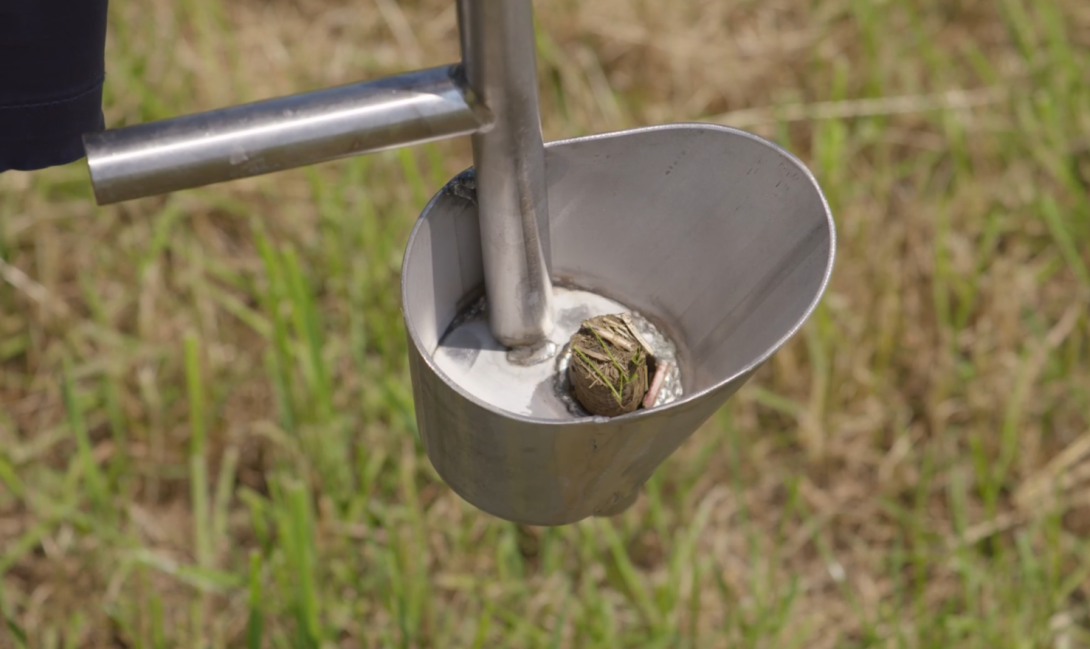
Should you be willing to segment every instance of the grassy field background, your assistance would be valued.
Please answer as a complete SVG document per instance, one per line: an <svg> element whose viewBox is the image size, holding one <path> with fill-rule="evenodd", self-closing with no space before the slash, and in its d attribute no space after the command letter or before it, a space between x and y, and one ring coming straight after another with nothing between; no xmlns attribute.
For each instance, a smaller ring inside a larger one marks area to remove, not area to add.
<svg viewBox="0 0 1090 649"><path fill-rule="evenodd" d="M416 213L447 178L471 163L467 141L449 142L103 208L93 206L84 163L0 180L0 647L390 647L1073 648L1090 644L1090 3L1079 0L556 0L536 5L544 129L550 139L668 121L703 120L740 126L774 139L805 159L826 189L840 232L838 263L828 295L805 329L658 472L636 505L622 516L553 529L522 528L484 515L458 499L435 475L416 441L397 288L401 253ZM457 60L455 5L449 0L150 0L111 3L106 122L122 125Z"/></svg>

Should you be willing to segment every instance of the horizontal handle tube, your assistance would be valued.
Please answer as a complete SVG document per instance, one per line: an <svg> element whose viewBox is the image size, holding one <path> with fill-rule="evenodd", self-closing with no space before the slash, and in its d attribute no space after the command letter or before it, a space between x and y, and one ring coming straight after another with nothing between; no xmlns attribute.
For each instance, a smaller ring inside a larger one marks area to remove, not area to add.
<svg viewBox="0 0 1090 649"><path fill-rule="evenodd" d="M278 171L345 157L478 132L490 126L490 114L459 81L458 66L445 66L381 79L86 135L84 141L96 201L102 205Z"/></svg>

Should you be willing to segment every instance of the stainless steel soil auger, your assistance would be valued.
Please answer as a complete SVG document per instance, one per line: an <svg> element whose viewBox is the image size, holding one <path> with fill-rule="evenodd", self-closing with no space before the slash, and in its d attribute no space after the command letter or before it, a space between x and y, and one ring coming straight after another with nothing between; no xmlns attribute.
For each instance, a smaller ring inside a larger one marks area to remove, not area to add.
<svg viewBox="0 0 1090 649"><path fill-rule="evenodd" d="M543 144L539 119L531 0L458 0L463 63L94 134L84 139L97 202L106 204L465 134L473 138L474 170L454 179L426 205L407 244L402 275L403 303L419 429L427 454L441 476L465 499L493 515L528 524L557 525L624 510L656 468L799 329L821 298L833 267L835 228L822 192L808 170L786 151L753 135L726 127L692 123L655 126ZM676 386L657 406L614 418L582 416L566 402L558 370L566 340L586 317L620 311L632 312L677 363Z"/></svg>

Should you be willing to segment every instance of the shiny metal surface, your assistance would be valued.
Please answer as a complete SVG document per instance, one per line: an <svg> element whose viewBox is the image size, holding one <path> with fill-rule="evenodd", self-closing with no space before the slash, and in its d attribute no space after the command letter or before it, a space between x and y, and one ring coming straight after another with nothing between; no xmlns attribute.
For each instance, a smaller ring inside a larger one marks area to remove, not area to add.
<svg viewBox="0 0 1090 649"><path fill-rule="evenodd" d="M550 245L544 155L539 115L532 8L530 0L457 0L464 69L468 84L494 115L493 125L472 137L486 289L490 299L489 321L494 337L507 346L527 346L543 342L553 326L548 258Z"/></svg>
<svg viewBox="0 0 1090 649"><path fill-rule="evenodd" d="M712 125L678 124L550 143L546 155L552 277L608 296L654 320L677 344L685 395L674 403L612 419L586 418L563 421L514 414L473 397L438 369L432 355L455 316L478 295L485 281L477 206L451 191L441 191L425 209L411 235L403 265L402 293L418 425L427 455L443 479L468 502L496 516L528 524L557 525L623 510L660 463L728 399L776 349L795 333L816 306L831 275L835 248L834 223L818 185L802 163L778 147L745 132Z"/></svg>
<svg viewBox="0 0 1090 649"><path fill-rule="evenodd" d="M457 66L445 66L381 79L91 134L84 137L89 168L98 204L107 204L317 163L353 155L473 133L489 123L489 113L457 83Z"/></svg>

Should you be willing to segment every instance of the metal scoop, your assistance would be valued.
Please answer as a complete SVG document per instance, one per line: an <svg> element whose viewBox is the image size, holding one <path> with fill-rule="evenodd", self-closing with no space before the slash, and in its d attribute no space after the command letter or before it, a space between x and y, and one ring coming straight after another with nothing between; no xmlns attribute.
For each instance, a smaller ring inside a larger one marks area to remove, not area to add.
<svg viewBox="0 0 1090 649"><path fill-rule="evenodd" d="M443 479L468 502L496 516L527 524L558 525L624 510L656 468L798 330L820 300L833 268L835 225L816 180L798 160L775 145L739 130L704 124L662 125L541 145L535 74L530 0L461 0L458 5L464 64L90 135L85 140L95 196L102 204L285 169L336 158L472 133L475 169L454 179L426 205L410 238L403 263L402 294L418 426L428 456ZM617 310L638 314L669 340L680 374L680 390L673 401L614 418L589 417L556 406L556 355L581 319ZM484 294L486 310L473 311Z"/></svg>

